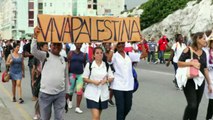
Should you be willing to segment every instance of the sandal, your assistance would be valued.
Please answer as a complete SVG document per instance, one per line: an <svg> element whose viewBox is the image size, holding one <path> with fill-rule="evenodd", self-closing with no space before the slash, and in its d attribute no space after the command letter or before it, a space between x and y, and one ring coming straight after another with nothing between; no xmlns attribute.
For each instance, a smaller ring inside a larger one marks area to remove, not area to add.
<svg viewBox="0 0 213 120"><path fill-rule="evenodd" d="M14 96L12 102L16 102L16 98Z"/></svg>

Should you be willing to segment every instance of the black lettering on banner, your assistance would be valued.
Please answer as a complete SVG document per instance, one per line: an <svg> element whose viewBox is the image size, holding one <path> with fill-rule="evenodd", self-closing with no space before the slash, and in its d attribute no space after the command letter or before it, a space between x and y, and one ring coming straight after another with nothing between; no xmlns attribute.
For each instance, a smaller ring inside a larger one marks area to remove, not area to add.
<svg viewBox="0 0 213 120"><path fill-rule="evenodd" d="M116 23L120 21L116 21L112 20L112 21L114 24L114 41L115 41L119 40L117 38L117 36L116 29L117 31L116 27Z"/></svg>
<svg viewBox="0 0 213 120"><path fill-rule="evenodd" d="M90 34L88 26L86 20L84 20L82 24L82 26L79 33L76 38L76 41L74 42L77 42L80 35L83 34L87 34L90 40L91 38L91 34ZM84 27L85 25L87 32L82 32L82 30Z"/></svg>
<svg viewBox="0 0 213 120"><path fill-rule="evenodd" d="M64 27L64 31L62 36L62 40L64 40L64 38L65 34L69 34L70 39L73 44L74 40L71 36L72 36L71 33L70 20L70 18L69 17L65 18L67 19ZM66 31L67 29L65 28L68 28L68 31Z"/></svg>
<svg viewBox="0 0 213 120"><path fill-rule="evenodd" d="M123 21L122 29L121 38L121 42L123 39L123 34L125 29L126 31L126 32L128 40L126 41L130 40L130 24L131 26L130 22L131 22L129 19L129 29L128 31L127 25L124 19Z"/></svg>
<svg viewBox="0 0 213 120"><path fill-rule="evenodd" d="M41 29L41 33L38 37L39 41L62 42L70 42L74 43L85 42L99 41L108 42L120 41L124 42L125 41L138 40L140 35L140 28L139 19L137 18L107 18L85 17L81 17L63 16L59 17L47 15L39 15L37 19L38 19L38 25Z"/></svg>
<svg viewBox="0 0 213 120"><path fill-rule="evenodd" d="M140 30L138 26L136 21L134 19L132 23L131 35L131 39L132 39L133 33L138 33L140 37ZM135 31L133 31L135 24L137 28L137 30Z"/></svg>
<svg viewBox="0 0 213 120"><path fill-rule="evenodd" d="M104 32L104 29L99 29L99 22L104 22L104 20L98 20L96 21L97 33L97 40L100 41L99 34L100 32Z"/></svg>
<svg viewBox="0 0 213 120"><path fill-rule="evenodd" d="M64 16L64 18L61 31L60 34L55 20L53 17L53 22L55 27L58 38L59 41L63 41L62 38L63 38L63 34L65 25L66 18Z"/></svg>
<svg viewBox="0 0 213 120"><path fill-rule="evenodd" d="M51 43L53 40L53 19L55 18L52 18L51 27Z"/></svg>
<svg viewBox="0 0 213 120"><path fill-rule="evenodd" d="M113 35L111 28L110 30L110 26L109 28L106 23L108 22L111 23L111 21L109 20L105 20L104 23L104 25L106 28L107 29L110 31L110 35L109 38L105 39L102 40L105 41L109 41L112 37L112 33Z"/></svg>
<svg viewBox="0 0 213 120"><path fill-rule="evenodd" d="M47 30L46 28L46 33L44 33L44 29L42 27L41 22L39 17L37 18L38 22L38 25L41 30L42 38L43 36L45 43L47 41L48 33L48 32L50 28L51 23L52 25L52 19L51 17L48 23Z"/></svg>
<svg viewBox="0 0 213 120"><path fill-rule="evenodd" d="M119 24L119 28L118 33L119 31L118 36L118 40L120 40L121 34L121 24L122 22L120 20Z"/></svg>
<svg viewBox="0 0 213 120"><path fill-rule="evenodd" d="M74 39L74 31L75 31L81 28L83 24L83 22L82 18L78 17L71 17L71 32L72 38L76 43L77 39ZM74 25L74 20L76 20L74 19L79 20L80 24L80 26L76 28L75 29L73 23Z"/></svg>
<svg viewBox="0 0 213 120"><path fill-rule="evenodd" d="M89 18L89 23L90 27L89 25L90 31L90 40L89 40L91 43L92 39L92 18Z"/></svg>

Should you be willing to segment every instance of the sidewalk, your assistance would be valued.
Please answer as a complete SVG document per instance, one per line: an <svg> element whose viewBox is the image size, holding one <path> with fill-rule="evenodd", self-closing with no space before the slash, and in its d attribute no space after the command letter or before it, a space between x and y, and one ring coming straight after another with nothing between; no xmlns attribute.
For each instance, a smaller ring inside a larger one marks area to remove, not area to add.
<svg viewBox="0 0 213 120"><path fill-rule="evenodd" d="M0 119L3 120L14 120L13 116L12 115L8 109L7 108L2 99L0 97Z"/></svg>

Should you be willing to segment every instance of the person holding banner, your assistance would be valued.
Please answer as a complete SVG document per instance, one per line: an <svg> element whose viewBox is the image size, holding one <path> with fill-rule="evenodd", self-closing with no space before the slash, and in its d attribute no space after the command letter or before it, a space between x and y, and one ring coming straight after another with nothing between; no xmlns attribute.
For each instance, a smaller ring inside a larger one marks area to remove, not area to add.
<svg viewBox="0 0 213 120"><path fill-rule="evenodd" d="M54 114L55 120L64 120L63 115L66 101L65 96L66 85L68 70L67 63L66 63L64 58L60 56L60 52L62 48L62 44L60 43L51 43L50 50L50 52L46 52L44 51L38 50L37 45L37 40L36 42L37 36L41 33L40 28L36 27L34 31L34 39L32 40L31 49L31 53L40 61L45 63L42 70L41 77L41 85L39 95L40 115L41 113L40 119L43 120L49 120L51 119L52 107L54 108Z"/></svg>
<svg viewBox="0 0 213 120"><path fill-rule="evenodd" d="M132 103L133 94L134 80L132 70L132 62L129 56L125 53L124 49L125 47L125 43L115 43L110 51L110 53L108 58L108 62L111 62L113 65L115 70L114 75L114 79L111 84L111 87L110 87L113 91L114 97L115 97L117 113L116 117L117 119L115 120L125 120L127 116L131 109ZM146 53L144 48L143 51L141 55L140 54L140 59L144 58L148 54L143 54ZM117 51L115 54L114 51L116 47Z"/></svg>

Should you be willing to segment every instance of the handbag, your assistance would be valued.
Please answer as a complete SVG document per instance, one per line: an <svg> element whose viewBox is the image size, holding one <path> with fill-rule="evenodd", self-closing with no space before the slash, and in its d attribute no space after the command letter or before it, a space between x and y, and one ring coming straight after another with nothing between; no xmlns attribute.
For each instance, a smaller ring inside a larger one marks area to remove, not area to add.
<svg viewBox="0 0 213 120"><path fill-rule="evenodd" d="M9 81L10 80L10 76L9 72L5 71L4 71L2 75L2 82L4 82L4 83Z"/></svg>
<svg viewBox="0 0 213 120"><path fill-rule="evenodd" d="M138 78L134 78L134 85L133 92L136 92L137 91L139 87L139 83L137 79Z"/></svg>
<svg viewBox="0 0 213 120"><path fill-rule="evenodd" d="M133 66L132 69L134 81L133 92L133 93L137 91L139 87L139 83L137 77L137 73L134 68Z"/></svg>
<svg viewBox="0 0 213 120"><path fill-rule="evenodd" d="M187 68L187 78L190 79L194 78L199 76L199 70L193 66L191 66ZM194 62L200 62L196 59L193 59L193 52L191 48L189 47L191 55L190 63L191 62L193 61Z"/></svg>

